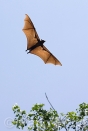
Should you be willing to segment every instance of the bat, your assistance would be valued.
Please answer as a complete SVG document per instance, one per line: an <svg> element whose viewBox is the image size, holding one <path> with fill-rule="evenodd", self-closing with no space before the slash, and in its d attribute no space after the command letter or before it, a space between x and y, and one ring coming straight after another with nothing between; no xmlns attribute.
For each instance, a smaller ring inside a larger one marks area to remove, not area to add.
<svg viewBox="0 0 88 131"><path fill-rule="evenodd" d="M41 41L34 26L29 16L26 14L26 16L24 20L24 24L25 22L23 29L22 29L25 34L27 38L27 50L25 51L28 51L27 54L30 53L38 56L43 60L45 64L50 63L55 64L53 65L58 65L62 66L62 65L58 59L44 46L44 43L45 41L41 39Z"/></svg>

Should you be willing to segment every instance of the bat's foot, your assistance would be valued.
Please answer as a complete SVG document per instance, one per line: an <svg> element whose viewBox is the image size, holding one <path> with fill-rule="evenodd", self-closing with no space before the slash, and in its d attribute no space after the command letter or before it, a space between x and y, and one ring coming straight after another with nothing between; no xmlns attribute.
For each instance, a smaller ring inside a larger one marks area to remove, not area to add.
<svg viewBox="0 0 88 131"><path fill-rule="evenodd" d="M28 55L30 52L27 52Z"/></svg>
<svg viewBox="0 0 88 131"><path fill-rule="evenodd" d="M27 50L28 49L24 50L27 51Z"/></svg>

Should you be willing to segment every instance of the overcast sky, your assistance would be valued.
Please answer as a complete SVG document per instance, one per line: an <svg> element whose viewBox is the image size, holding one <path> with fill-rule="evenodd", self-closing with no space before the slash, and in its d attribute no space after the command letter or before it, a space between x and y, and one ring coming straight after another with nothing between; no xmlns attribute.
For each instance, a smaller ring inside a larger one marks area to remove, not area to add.
<svg viewBox="0 0 88 131"><path fill-rule="evenodd" d="M0 46L1 44L0 51L0 89L1 87L0 96L0 119L1 127L0 125L1 130L6 131L19 131L14 127L10 128L10 124L6 119L10 117L11 119L15 118L12 110L12 106L16 103L20 106L22 110L29 112L32 106L37 103L44 103L47 110L51 107L50 106L45 97L45 92L46 92L51 102L54 107L58 112L58 113L63 112L65 113L69 111L75 111L75 109L79 107L77 106L83 102L88 103L88 0L29 0L0 0ZM61 62L63 66L56 66L52 64L46 64L38 57L34 55L30 54L27 55L25 51L27 43L26 37L22 30L24 23L25 14L28 14L33 22L38 33L40 38L46 40L45 45ZM28 130L25 127L24 131Z"/></svg>

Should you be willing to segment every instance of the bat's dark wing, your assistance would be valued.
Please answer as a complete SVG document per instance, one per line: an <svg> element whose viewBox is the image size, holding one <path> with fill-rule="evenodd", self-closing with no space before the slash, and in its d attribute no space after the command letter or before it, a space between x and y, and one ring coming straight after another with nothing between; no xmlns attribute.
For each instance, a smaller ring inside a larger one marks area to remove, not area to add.
<svg viewBox="0 0 88 131"><path fill-rule="evenodd" d="M25 24L24 23L24 28L22 29L25 34L27 38L27 51L29 49L39 41L37 40L41 40L40 39L33 24L31 20L27 14L26 15L26 16L24 20Z"/></svg>
<svg viewBox="0 0 88 131"><path fill-rule="evenodd" d="M44 46L43 47L39 46L40 47L37 47L31 51L30 52L30 53L38 56L43 60L45 64L50 63L55 64L53 65L58 65L62 66L62 65L58 59Z"/></svg>

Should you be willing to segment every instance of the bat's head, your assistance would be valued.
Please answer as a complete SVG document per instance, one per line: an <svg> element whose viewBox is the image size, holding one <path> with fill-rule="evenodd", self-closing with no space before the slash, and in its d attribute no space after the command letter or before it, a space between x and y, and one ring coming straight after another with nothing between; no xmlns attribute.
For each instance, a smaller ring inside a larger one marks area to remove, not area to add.
<svg viewBox="0 0 88 131"><path fill-rule="evenodd" d="M44 41L46 40L42 40L41 38L42 43L46 42Z"/></svg>

